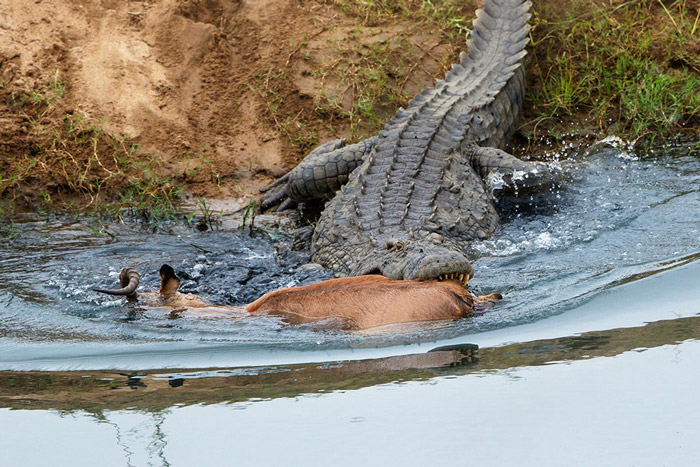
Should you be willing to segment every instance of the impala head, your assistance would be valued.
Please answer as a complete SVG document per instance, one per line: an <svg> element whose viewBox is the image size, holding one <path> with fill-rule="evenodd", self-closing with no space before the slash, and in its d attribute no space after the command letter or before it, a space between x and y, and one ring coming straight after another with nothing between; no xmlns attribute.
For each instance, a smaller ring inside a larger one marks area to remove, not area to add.
<svg viewBox="0 0 700 467"><path fill-rule="evenodd" d="M140 274L133 268L123 268L120 274L120 282L121 288L117 289L103 289L93 288L94 291L117 296L126 296L128 300L133 300L137 298L136 290L140 281ZM168 296L176 294L180 285L180 280L176 275L174 269L165 263L160 269L161 285L159 291L161 295Z"/></svg>
<svg viewBox="0 0 700 467"><path fill-rule="evenodd" d="M178 290L180 285L180 280L176 275L174 270L170 265L165 264L160 267L160 276L161 280L160 293L163 295L171 295L176 294Z"/></svg>

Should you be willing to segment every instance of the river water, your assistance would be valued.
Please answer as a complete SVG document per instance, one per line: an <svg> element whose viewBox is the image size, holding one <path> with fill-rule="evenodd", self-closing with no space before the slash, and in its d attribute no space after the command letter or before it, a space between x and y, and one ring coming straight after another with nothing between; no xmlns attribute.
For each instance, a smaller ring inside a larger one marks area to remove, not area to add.
<svg viewBox="0 0 700 467"><path fill-rule="evenodd" d="M0 450L18 465L42 465L47 458L30 447L37 437L54 439L47 447L55 464L85 465L96 455L104 465L182 465L261 464L348 465L360 462L419 464L447 463L573 465L691 465L700 455L700 405L695 394L700 378L700 152L696 143L679 142L639 155L612 140L561 162L569 178L565 186L528 203L503 202L503 226L492 239L471 246L476 275L471 285L476 293L502 292L504 300L485 313L459 321L391 326L357 333L334 330L326 322L292 327L274 317L175 318L90 291L92 287L115 287L121 267L136 267L142 274L143 289L157 289L159 265L170 263L183 279L183 290L198 293L216 304L245 304L270 289L314 282L330 277L321 270L300 267L308 258L291 248L292 238L271 229L199 231L180 222L154 228L134 222L101 224L85 219L24 217L2 227L0 250L0 372L0 427L13 426L12 435L0 437ZM467 343L479 345L479 358L438 364L421 362L429 349Z"/></svg>

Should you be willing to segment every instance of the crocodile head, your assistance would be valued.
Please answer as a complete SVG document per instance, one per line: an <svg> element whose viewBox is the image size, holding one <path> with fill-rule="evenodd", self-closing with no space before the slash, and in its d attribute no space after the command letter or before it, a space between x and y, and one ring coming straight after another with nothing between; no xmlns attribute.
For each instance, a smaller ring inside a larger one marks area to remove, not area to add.
<svg viewBox="0 0 700 467"><path fill-rule="evenodd" d="M408 235L399 237L394 236L373 242L370 254L361 255L362 258L350 275L380 274L388 278L396 280L452 280L464 286L474 274L471 263L456 245L452 245L437 233L431 233L422 238L412 238Z"/></svg>

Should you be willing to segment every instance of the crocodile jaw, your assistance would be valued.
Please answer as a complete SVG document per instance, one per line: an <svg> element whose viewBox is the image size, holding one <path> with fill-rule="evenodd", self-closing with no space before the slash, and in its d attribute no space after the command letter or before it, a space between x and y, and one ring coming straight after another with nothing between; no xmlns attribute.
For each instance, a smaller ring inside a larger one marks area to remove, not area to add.
<svg viewBox="0 0 700 467"><path fill-rule="evenodd" d="M471 263L465 256L457 251L423 242L413 242L406 249L399 251L390 251L375 249L368 256L364 256L370 260L361 262L358 266L350 275L379 274L394 280L416 280L420 281L433 280L452 280L465 287L474 273Z"/></svg>
<svg viewBox="0 0 700 467"><path fill-rule="evenodd" d="M471 263L463 254L455 251L440 248L429 250L425 253L419 253L409 258L404 269L403 279L408 280L429 280L433 279L442 280L453 280L466 287L467 283L474 273Z"/></svg>

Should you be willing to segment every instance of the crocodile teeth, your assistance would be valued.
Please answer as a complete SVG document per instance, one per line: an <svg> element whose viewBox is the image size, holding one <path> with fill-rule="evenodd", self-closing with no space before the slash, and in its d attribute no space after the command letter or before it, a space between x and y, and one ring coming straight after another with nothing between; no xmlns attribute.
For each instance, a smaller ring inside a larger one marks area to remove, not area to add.
<svg viewBox="0 0 700 467"><path fill-rule="evenodd" d="M468 274L458 273L451 273L449 274L440 274L437 278L438 281L445 281L450 280L454 281L458 283L464 287L466 287L469 280Z"/></svg>

